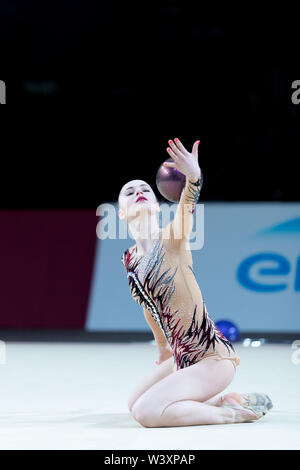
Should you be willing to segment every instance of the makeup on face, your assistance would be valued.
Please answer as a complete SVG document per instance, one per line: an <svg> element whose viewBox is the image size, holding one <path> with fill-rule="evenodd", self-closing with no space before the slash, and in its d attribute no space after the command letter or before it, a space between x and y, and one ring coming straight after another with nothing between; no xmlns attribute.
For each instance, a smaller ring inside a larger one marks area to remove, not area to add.
<svg viewBox="0 0 300 470"><path fill-rule="evenodd" d="M131 191L134 190L135 190L135 188L131 186L125 189L124 194L125 196L129 196L133 194L134 194L135 191ZM140 187L142 192L150 192L150 191L149 187L145 184L141 184ZM144 189L142 188L143 186L144 188ZM129 191L130 189L130 192L127 191ZM147 199L146 197L145 199Z"/></svg>
<svg viewBox="0 0 300 470"><path fill-rule="evenodd" d="M138 204L142 204L146 202L150 202L152 204L154 198L156 203L156 197L151 187L146 183L137 183L135 186L134 182L132 185L126 187L121 191L120 195L122 199L124 204L128 207L132 205ZM149 192L151 194L145 194Z"/></svg>
<svg viewBox="0 0 300 470"><path fill-rule="evenodd" d="M145 200L149 200L147 198L143 196L139 196L136 200L136 202L142 201Z"/></svg>

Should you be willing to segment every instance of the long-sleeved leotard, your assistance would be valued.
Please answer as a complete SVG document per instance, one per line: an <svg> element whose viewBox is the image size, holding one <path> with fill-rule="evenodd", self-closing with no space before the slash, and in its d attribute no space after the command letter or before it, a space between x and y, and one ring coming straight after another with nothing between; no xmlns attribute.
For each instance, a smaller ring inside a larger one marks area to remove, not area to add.
<svg viewBox="0 0 300 470"><path fill-rule="evenodd" d="M122 254L121 259L126 271L130 289L132 296L143 308L147 309L163 331L173 352L174 361L178 370L194 364L206 357L213 356L219 359L231 359L235 365L239 365L240 360L229 340L222 334L208 314L207 309L193 271L193 263L191 251L186 237L177 237L175 228L180 218L180 228L183 229L183 221L191 229L193 215L182 218L179 211L186 207L191 215L199 198L202 181L202 177L195 182L191 182L187 177L185 186L181 194L179 205L173 221L161 230L149 253L144 256L136 256L137 245L135 245Z"/></svg>

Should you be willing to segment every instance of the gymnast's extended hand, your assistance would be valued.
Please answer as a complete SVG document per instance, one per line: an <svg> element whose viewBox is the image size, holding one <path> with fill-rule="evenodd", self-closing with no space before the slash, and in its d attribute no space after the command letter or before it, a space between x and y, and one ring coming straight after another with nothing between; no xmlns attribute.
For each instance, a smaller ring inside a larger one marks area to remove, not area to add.
<svg viewBox="0 0 300 470"><path fill-rule="evenodd" d="M173 158L174 162L164 162L164 166L173 167L177 169L193 182L200 178L201 172L198 162L198 148L201 140L196 141L193 145L191 153L187 151L179 139L175 138L174 141L170 140L168 142L170 146L166 149L170 156Z"/></svg>
<svg viewBox="0 0 300 470"><path fill-rule="evenodd" d="M158 361L156 361L157 366L174 355L171 348L167 342L166 343L159 345L161 344L157 344L158 352L158 357L159 355Z"/></svg>

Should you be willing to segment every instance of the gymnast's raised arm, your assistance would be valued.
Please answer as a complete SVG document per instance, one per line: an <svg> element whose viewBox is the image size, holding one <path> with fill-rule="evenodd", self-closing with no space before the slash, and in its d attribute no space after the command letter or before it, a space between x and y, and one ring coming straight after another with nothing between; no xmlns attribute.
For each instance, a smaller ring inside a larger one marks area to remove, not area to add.
<svg viewBox="0 0 300 470"><path fill-rule="evenodd" d="M203 180L202 172L198 163L198 148L200 140L196 141L193 146L191 153L187 151L179 139L174 139L175 143L171 140L168 141L170 146L166 150L173 159L173 162L164 162L165 166L173 167L177 169L186 176L186 181L185 186L181 194L174 220L171 222L170 227L171 231L170 236L178 240L188 240L193 227L193 215L196 204L199 198Z"/></svg>

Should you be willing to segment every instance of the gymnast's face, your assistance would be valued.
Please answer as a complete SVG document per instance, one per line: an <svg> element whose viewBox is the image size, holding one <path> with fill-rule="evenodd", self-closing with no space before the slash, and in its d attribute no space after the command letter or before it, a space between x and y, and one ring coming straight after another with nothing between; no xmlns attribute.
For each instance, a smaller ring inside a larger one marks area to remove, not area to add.
<svg viewBox="0 0 300 470"><path fill-rule="evenodd" d="M148 214L159 212L160 209L159 204L153 191L149 184L142 180L132 180L124 185L120 191L118 200L119 206L119 215L120 219L128 221L140 216L141 214L150 213Z"/></svg>

